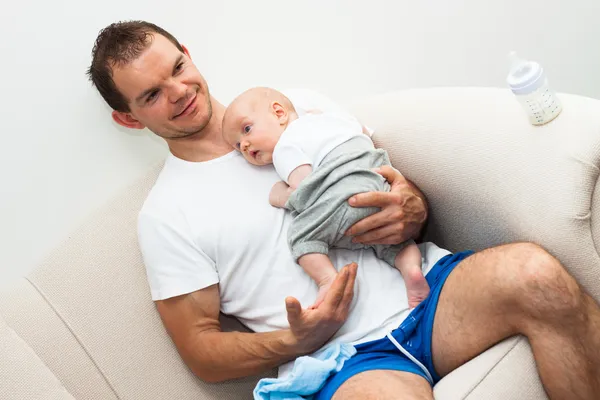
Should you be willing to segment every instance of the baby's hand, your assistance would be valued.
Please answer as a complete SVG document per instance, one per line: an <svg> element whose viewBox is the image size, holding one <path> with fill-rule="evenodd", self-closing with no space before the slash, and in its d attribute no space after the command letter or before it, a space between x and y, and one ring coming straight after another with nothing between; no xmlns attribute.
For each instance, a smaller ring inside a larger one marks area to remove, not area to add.
<svg viewBox="0 0 600 400"><path fill-rule="evenodd" d="M272 188L269 197L269 203L275 207L284 208L285 204L286 204L289 197L293 190L283 181L278 181Z"/></svg>

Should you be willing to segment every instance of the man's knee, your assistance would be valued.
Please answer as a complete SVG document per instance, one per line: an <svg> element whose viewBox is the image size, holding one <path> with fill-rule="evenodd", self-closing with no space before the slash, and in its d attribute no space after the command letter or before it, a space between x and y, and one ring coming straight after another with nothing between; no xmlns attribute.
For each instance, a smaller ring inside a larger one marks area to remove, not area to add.
<svg viewBox="0 0 600 400"><path fill-rule="evenodd" d="M569 274L558 260L536 243L515 243L510 251L514 253L510 258L518 261L510 264L514 292L520 307L531 318L547 319L549 317L561 319L566 318L571 318L581 306L583 299L581 289L573 277Z"/></svg>

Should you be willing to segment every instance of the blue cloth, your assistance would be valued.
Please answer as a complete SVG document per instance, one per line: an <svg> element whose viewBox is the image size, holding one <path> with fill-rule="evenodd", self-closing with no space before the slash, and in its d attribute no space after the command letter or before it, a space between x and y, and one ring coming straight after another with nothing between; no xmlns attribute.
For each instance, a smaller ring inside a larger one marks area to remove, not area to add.
<svg viewBox="0 0 600 400"><path fill-rule="evenodd" d="M355 347L349 344L335 343L322 349L310 356L303 356L295 360L292 370L285 378L265 378L260 380L254 390L254 399L271 400L292 400L308 398L312 398L311 395L319 391L329 376L341 370L345 361L351 358L356 352Z"/></svg>
<svg viewBox="0 0 600 400"><path fill-rule="evenodd" d="M415 308L401 324L398 328L391 332L391 336L407 351L427 369L428 374L399 350L387 337L360 344L356 346L357 353L345 363L340 371L329 378L314 400L330 400L337 389L347 380L353 376L365 371L374 370L392 370L409 372L422 376L433 385L441 379L435 370L432 358L431 344L434 318L440 294L446 279L458 264L473 253L471 250L459 253L447 255L438 261L426 276L430 289L429 296Z"/></svg>

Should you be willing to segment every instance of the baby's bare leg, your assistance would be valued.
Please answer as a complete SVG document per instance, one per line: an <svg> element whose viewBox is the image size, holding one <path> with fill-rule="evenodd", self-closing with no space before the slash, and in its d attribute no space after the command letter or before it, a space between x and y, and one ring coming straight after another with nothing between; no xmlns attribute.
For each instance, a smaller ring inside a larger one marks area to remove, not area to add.
<svg viewBox="0 0 600 400"><path fill-rule="evenodd" d="M399 270L403 277L406 285L409 305L410 308L414 308L422 301L426 298L429 293L429 286L422 272L421 265L421 254L417 245L413 243L407 246L395 256L395 267Z"/></svg>
<svg viewBox="0 0 600 400"><path fill-rule="evenodd" d="M310 253L302 256L298 259L298 263L317 284L319 288L318 296L314 304L309 308L317 308L324 299L327 292L335 279L337 272L328 256L320 253Z"/></svg>

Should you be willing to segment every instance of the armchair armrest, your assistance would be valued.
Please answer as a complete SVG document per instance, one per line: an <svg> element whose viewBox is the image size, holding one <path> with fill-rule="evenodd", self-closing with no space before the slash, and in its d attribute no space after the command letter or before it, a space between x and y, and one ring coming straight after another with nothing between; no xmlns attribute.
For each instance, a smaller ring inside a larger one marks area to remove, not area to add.
<svg viewBox="0 0 600 400"><path fill-rule="evenodd" d="M565 110L553 121L539 128L530 125L524 112L510 91L496 88L434 88L402 91L367 98L351 108L360 121L375 130L373 137L375 144L387 150L395 167L420 188L428 198L431 208L427 239L451 250L480 249L511 241L533 241L543 246L558 258L596 299L600 301L600 258L596 247L600 244L600 190L597 185L600 165L600 101L575 95L559 94Z"/></svg>

